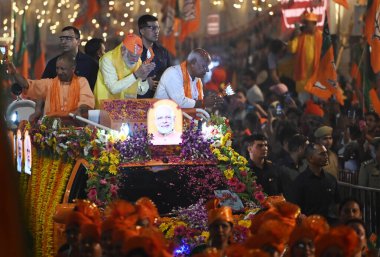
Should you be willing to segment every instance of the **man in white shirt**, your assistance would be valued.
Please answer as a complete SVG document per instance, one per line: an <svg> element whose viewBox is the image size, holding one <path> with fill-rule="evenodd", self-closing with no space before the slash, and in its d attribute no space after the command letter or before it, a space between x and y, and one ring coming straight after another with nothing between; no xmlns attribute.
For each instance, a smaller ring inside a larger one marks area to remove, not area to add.
<svg viewBox="0 0 380 257"><path fill-rule="evenodd" d="M155 98L162 99L170 99L177 103L182 108L202 108L209 107L211 108L223 102L223 99L219 96L215 94L211 94L205 97L203 94L203 85L201 80L209 70L208 66L211 61L210 55L203 49L198 48L191 51L186 60L179 65L169 67L163 74L160 80L155 94Z"/></svg>

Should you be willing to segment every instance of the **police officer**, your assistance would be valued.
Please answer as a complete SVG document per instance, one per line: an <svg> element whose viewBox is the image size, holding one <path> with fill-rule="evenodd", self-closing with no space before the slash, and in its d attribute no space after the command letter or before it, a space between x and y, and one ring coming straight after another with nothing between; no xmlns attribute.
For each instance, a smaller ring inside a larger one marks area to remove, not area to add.
<svg viewBox="0 0 380 257"><path fill-rule="evenodd" d="M380 164L379 166L380 160L380 138L378 137L374 138L371 144L371 154L373 159L363 162L360 168L359 177L359 185L369 187L376 188L380 188Z"/></svg>

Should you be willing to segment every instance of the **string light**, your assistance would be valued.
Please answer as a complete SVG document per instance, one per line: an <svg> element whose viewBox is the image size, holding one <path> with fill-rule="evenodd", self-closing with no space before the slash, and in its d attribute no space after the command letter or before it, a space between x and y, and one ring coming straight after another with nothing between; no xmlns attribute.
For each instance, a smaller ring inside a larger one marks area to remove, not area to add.
<svg viewBox="0 0 380 257"><path fill-rule="evenodd" d="M152 1L142 0L127 0L123 1L107 0L105 10L103 9L108 19L97 19L105 14L98 14L88 22L92 26L84 25L83 38L91 37L98 35L104 38L125 35L122 33L132 33L135 31L130 27L134 27L137 15L141 15L141 12L150 13L157 18L160 14L156 5L152 4ZM81 5L77 1L67 0L59 0L55 1L43 0L25 0L25 5L19 4L13 1L11 9L20 16L27 12L33 13L37 19L37 24L40 28L45 25L49 28L47 31L47 36L55 34L61 30L61 26L69 25L68 23L74 23L79 15L85 15L81 9ZM272 8L275 2L282 0L250 0L246 1L242 0L227 1L221 0L210 0L210 5L218 6L219 9L223 4L227 8L239 9L243 11L250 10L250 12L256 11L260 12L268 8ZM5 37L11 37L8 39L11 43L14 35L14 19L10 15L0 20L0 33ZM259 7L258 2L267 2ZM21 19L17 16L17 25L18 25ZM274 15L273 11L269 11L269 15ZM59 22L65 20L64 25ZM102 33L97 29L102 28ZM16 26L19 30L20 26Z"/></svg>

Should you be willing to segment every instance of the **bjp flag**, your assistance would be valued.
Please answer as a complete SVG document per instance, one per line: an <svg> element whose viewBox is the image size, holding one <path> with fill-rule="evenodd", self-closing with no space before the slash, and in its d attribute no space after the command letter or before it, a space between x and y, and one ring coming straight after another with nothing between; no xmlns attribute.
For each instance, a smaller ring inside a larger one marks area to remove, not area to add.
<svg viewBox="0 0 380 257"><path fill-rule="evenodd" d="M321 51L319 64L316 70L308 81L305 86L305 90L321 99L326 101L332 97L334 97L339 104L342 105L344 104L343 93L338 84L337 80L337 76L334 58L332 42L331 40L326 14L323 31L322 47Z"/></svg>
<svg viewBox="0 0 380 257"><path fill-rule="evenodd" d="M181 23L181 33L179 37L180 42L182 42L192 33L198 31L198 30L200 26L201 19L201 15L200 0L184 0L183 9L182 8L183 16Z"/></svg>
<svg viewBox="0 0 380 257"><path fill-rule="evenodd" d="M162 9L163 19L162 17L163 25L161 43L173 56L176 56L176 40L179 27L180 20L177 18L179 13L177 0L167 0L164 5Z"/></svg>

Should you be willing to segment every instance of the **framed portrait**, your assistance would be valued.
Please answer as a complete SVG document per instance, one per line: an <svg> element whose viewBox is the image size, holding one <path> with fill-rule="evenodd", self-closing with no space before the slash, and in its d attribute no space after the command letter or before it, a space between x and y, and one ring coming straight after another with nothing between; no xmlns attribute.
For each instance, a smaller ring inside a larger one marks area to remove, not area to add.
<svg viewBox="0 0 380 257"><path fill-rule="evenodd" d="M168 99L163 99L165 100L160 100L154 103L152 107L148 110L147 121L147 125L148 133L153 135L152 142L153 145L177 145L181 143L182 139L181 140L183 126L182 111L177 104L173 101Z"/></svg>

